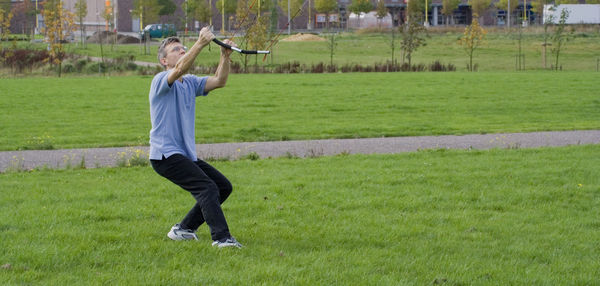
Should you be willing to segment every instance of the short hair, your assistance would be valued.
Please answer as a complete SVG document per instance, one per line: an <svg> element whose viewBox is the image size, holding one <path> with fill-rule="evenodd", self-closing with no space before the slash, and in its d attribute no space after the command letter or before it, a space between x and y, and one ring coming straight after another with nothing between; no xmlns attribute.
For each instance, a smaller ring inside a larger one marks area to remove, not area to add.
<svg viewBox="0 0 600 286"><path fill-rule="evenodd" d="M161 59L166 57L167 53L167 52L165 49L167 46L173 43L181 43L181 41L176 37L168 37L162 41L159 47L157 55L158 59L158 62L162 65L161 60L160 62Z"/></svg>

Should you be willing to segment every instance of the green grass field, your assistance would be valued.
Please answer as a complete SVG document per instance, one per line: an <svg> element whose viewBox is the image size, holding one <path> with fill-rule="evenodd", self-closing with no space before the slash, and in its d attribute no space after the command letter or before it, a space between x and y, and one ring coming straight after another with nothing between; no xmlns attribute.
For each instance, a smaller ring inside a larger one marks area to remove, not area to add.
<svg viewBox="0 0 600 286"><path fill-rule="evenodd" d="M219 250L211 247L208 229L203 225L199 230L199 242L172 242L165 236L169 228L181 218L192 204L190 195L154 173L150 167L73 170L53 170L0 174L0 265L0 285L11 285L304 285L595 285L600 274L599 250L600 226L597 217L600 207L599 145L521 150L457 151L438 150L394 155L352 155L303 159L273 159L214 162L234 183L234 193L223 206L232 232L246 247L240 250Z"/></svg>
<svg viewBox="0 0 600 286"><path fill-rule="evenodd" d="M171 242L165 235L184 215L193 203L191 196L155 173L150 167L12 171L0 174L0 285L432 285L597 285L600 269L598 241L600 237L600 178L598 172L600 145L553 148L494 150L433 150L393 155L342 155L307 159L287 158L212 162L234 183L234 193L224 206L231 231L246 247L240 250L211 248L207 226L200 227L198 242ZM600 129L600 102L596 66L600 51L597 32L580 33L567 46L561 59L566 72L531 71L540 67L540 34L526 33L524 44L527 72L514 72L515 36L494 32L476 58L482 73L388 73L231 75L227 87L197 100L196 137L197 143L370 137ZM150 125L147 95L152 76L61 77L0 78L0 150L45 149L147 145ZM371 64L389 59L389 45L382 34L342 35L336 54L336 63ZM414 56L415 64L439 60L464 70L466 58L456 42L458 33L436 34ZM297 60L309 64L328 60L325 43L281 43L274 50L274 63ZM109 56L139 52L138 45L118 46ZM197 62L205 65L218 57L215 48ZM89 50L76 51L95 55L97 46L90 45ZM154 53L139 59L154 61Z"/></svg>
<svg viewBox="0 0 600 286"><path fill-rule="evenodd" d="M231 75L227 87L213 92L208 97L197 99L196 138L198 143L396 136L521 132L553 130L600 129L600 101L597 90L597 74L587 72L469 73L451 73L359 73L341 74L259 75ZM148 91L152 76L103 77L0 79L4 96L0 97L0 150L89 147L110 146L147 145L150 126L148 99Z"/></svg>
<svg viewBox="0 0 600 286"><path fill-rule="evenodd" d="M370 65L391 60L391 33L370 33L366 34L350 33L342 33L338 38L333 62L339 65L352 64ZM516 56L518 52L518 33L514 29L510 34L505 30L493 28L487 36L485 42L475 53L474 63L478 64L478 71L515 71ZM462 32L461 28L445 29L431 29L430 38L426 39L427 45L418 49L413 56L413 64L429 64L437 60L445 64L454 64L458 71L465 71L468 59L463 47L457 44ZM559 62L563 70L576 71L597 71L600 57L600 30L589 28L585 29L579 28L562 50ZM308 65L323 62L329 64L330 54L327 42L289 42L281 41L271 48L273 56L263 63L261 55L258 60L258 65L279 64L296 61ZM543 28L533 27L523 33L522 44L526 70L542 69L542 58ZM119 56L132 55L139 61L156 62L157 43L151 43L149 54L144 54L142 46L137 44L121 45L103 45L105 57L113 58ZM86 49L82 49L80 43L73 43L66 46L66 50L71 53L100 57L100 45L89 43ZM195 62L200 65L212 65L218 62L219 47L213 44L210 49L205 49ZM397 39L395 59L401 60L400 39ZM547 54L547 68L554 62L549 48ZM241 56L235 55L233 59L241 63ZM248 62L253 65L257 60L251 57ZM38 48L45 48L45 45L39 44ZM285 34L279 39L285 39ZM186 44L191 45L190 39Z"/></svg>

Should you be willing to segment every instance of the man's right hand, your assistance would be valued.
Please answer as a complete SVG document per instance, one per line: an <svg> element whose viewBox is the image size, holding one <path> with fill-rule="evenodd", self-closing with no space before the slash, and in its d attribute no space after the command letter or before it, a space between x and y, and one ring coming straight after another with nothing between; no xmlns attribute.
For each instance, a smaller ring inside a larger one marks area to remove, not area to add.
<svg viewBox="0 0 600 286"><path fill-rule="evenodd" d="M200 31L199 33L198 40L201 43L202 47L203 47L209 44L215 37L215 36L210 30L208 27L203 27Z"/></svg>

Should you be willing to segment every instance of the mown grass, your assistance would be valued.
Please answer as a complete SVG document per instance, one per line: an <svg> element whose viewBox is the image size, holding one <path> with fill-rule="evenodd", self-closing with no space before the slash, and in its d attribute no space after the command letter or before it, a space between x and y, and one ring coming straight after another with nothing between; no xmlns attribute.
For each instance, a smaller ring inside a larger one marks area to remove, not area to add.
<svg viewBox="0 0 600 286"><path fill-rule="evenodd" d="M234 193L223 206L232 232L246 247L240 250L219 250L211 247L207 226L200 227L198 242L172 242L165 237L170 226L181 218L192 204L190 195L154 173L150 167L77 170L52 170L0 174L0 265L0 285L38 284L43 285L139 285L398 285L594 285L600 274L598 239L600 231L597 215L600 210L600 178L598 171L600 145L520 150L457 151L437 150L395 155L352 155L303 159L266 159L213 163L234 183Z"/></svg>
<svg viewBox="0 0 600 286"><path fill-rule="evenodd" d="M227 87L197 99L196 138L197 143L338 138L515 132L551 130L600 129L600 102L597 92L597 74L581 72L481 73L458 73L375 73L276 75L231 75ZM148 96L152 76L128 77L27 78L1 79L2 93L0 99L0 150L147 145L150 126Z"/></svg>
<svg viewBox="0 0 600 286"><path fill-rule="evenodd" d="M391 60L391 33L342 33L338 37L334 58L334 63L339 65L354 64L371 65L375 63L383 63ZM518 32L514 30L493 29L487 28L491 31L486 37L485 43L476 51L474 61L478 66L478 71L515 71L516 56L518 52ZM454 64L458 71L466 71L468 58L462 46L458 45L458 40L462 35L462 29L449 29L446 33L444 28L431 30L430 37L426 40L427 45L418 49L413 55L413 64L429 64L437 60L445 64ZM592 29L578 29L561 51L560 64L564 70L579 71L597 71L597 61L600 57L600 31ZM262 56L249 58L249 64L276 65L295 61L309 65L321 62L329 64L330 54L327 42L289 42L282 41L271 47L273 54L264 62ZM530 70L542 69L542 58L543 28L533 27L522 32L522 49L525 56L525 69ZM156 63L157 43L151 43L149 54L144 54L142 46L137 44L119 45L103 45L105 57L113 58L121 56L134 55L137 60ZM84 50L78 42L65 46L69 52L90 56L101 57L100 46L96 44L88 44ZM215 65L218 60L219 47L211 44L211 47L204 50L195 63L201 65ZM400 38L397 39L395 60L401 61ZM547 49L548 69L553 62L550 49ZM233 60L241 62L241 55L236 54ZM38 47L45 48L41 43ZM285 34L279 39L285 39ZM190 39L186 44L191 45Z"/></svg>

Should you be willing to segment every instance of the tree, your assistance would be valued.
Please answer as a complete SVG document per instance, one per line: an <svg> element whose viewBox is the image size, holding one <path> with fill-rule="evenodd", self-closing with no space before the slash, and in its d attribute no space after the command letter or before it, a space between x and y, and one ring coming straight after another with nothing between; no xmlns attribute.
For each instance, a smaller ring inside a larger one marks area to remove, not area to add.
<svg viewBox="0 0 600 286"><path fill-rule="evenodd" d="M167 16L171 15L175 12L177 7L173 1L174 0L157 0L158 9L158 15L162 18L163 16Z"/></svg>
<svg viewBox="0 0 600 286"><path fill-rule="evenodd" d="M407 1L407 12L409 16L408 18L413 17L416 17L417 21L417 22L422 18L425 8L425 0L411 0Z"/></svg>
<svg viewBox="0 0 600 286"><path fill-rule="evenodd" d="M272 8L271 4L258 6L258 0L239 0L237 4L236 16L239 21L235 26L245 32L244 33L243 40L237 43L242 49L264 49L272 36L269 32L270 17L267 15L259 16L263 10L267 11ZM244 68L244 71L247 71L248 55L244 54L242 59ZM252 16L256 16L256 21L248 21ZM255 56L256 66L258 63L258 56Z"/></svg>
<svg viewBox="0 0 600 286"><path fill-rule="evenodd" d="M11 12L7 9L0 7L0 41L3 41L8 39L8 35L10 34L10 30L11 20L13 16L12 12Z"/></svg>
<svg viewBox="0 0 600 286"><path fill-rule="evenodd" d="M58 64L58 76L61 77L62 62L64 55L64 48L62 44L64 41L66 36L70 35L73 31L75 27L74 20L74 14L68 10L63 8L63 4L61 0L47 0L44 6L43 14L45 22L45 27L44 32L46 35L47 41L49 44L50 64Z"/></svg>
<svg viewBox="0 0 600 286"><path fill-rule="evenodd" d="M549 39L550 41L550 36L548 32L549 27L554 24L555 18L553 14L548 14L544 16L545 18L543 22L544 31L543 36L544 43L542 45L542 52L543 68L546 69L547 67L547 46L552 44L547 43ZM553 12L555 11L555 6L550 6L549 10Z"/></svg>
<svg viewBox="0 0 600 286"><path fill-rule="evenodd" d="M473 20L471 24L465 28L464 35L459 39L459 44L463 46L469 58L468 69L469 71L473 71L473 58L474 52L483 42L483 40L487 32L479 25L477 14L474 14Z"/></svg>
<svg viewBox="0 0 600 286"><path fill-rule="evenodd" d="M330 64L329 69L330 71L334 71L333 62L333 58L335 50L337 46L337 44L336 33L329 33L331 34L327 37L329 38L327 42L328 43L328 47L330 54Z"/></svg>
<svg viewBox="0 0 600 286"><path fill-rule="evenodd" d="M273 2L272 3L270 13L270 28L269 30L270 34L274 34L277 33L278 27L278 21L279 17L277 8L278 6L277 0L269 0Z"/></svg>
<svg viewBox="0 0 600 286"><path fill-rule="evenodd" d="M398 28L392 27L391 32L391 38L390 45L392 54L391 55L391 64L394 65L395 65L397 60L395 58L396 42L397 36L396 29L400 29Z"/></svg>
<svg viewBox="0 0 600 286"><path fill-rule="evenodd" d="M140 24L143 29L144 23L150 23L158 21L158 6L154 4L156 0L134 0L134 8L132 11L132 15L137 15L140 20Z"/></svg>
<svg viewBox="0 0 600 286"><path fill-rule="evenodd" d="M442 0L442 8L441 12L445 17L445 24L447 25L449 24L449 20L451 20L454 12L454 10L458 9L459 3L460 5L460 0Z"/></svg>
<svg viewBox="0 0 600 286"><path fill-rule="evenodd" d="M469 0L468 2L471 7L473 13L473 17L474 19L477 14L480 18L479 20L478 18L478 22L482 20L483 16L488 10L489 9L491 4L491 0Z"/></svg>
<svg viewBox="0 0 600 286"><path fill-rule="evenodd" d="M408 61L408 66L411 67L412 63L412 53L416 51L420 47L426 45L425 37L428 36L426 28L422 25L418 23L418 18L419 18L417 14L411 14L408 18L408 25L404 28L403 33L402 49L405 56Z"/></svg>
<svg viewBox="0 0 600 286"><path fill-rule="evenodd" d="M298 11L303 8L302 7L304 2L303 0L289 0L289 4L290 4L289 10L291 15L288 15L288 0L278 0L278 5L281 9L281 10L286 17L290 17L290 21L290 22L294 21L291 19L297 11ZM292 23L290 23L288 24L292 26Z"/></svg>
<svg viewBox="0 0 600 286"><path fill-rule="evenodd" d="M552 3L554 1L548 0L531 0L531 2L530 2L532 6L531 11L541 16L542 14L543 16L544 5L547 5ZM543 17L537 17L538 24L542 24ZM508 0L504 0L506 1Z"/></svg>
<svg viewBox="0 0 600 286"><path fill-rule="evenodd" d="M35 5L29 0L25 0L23 1L14 3L11 10L13 17L12 21L15 23L19 23L19 22L23 24L23 30L26 35L33 37L35 30L34 31L35 23L35 18L36 12Z"/></svg>
<svg viewBox="0 0 600 286"><path fill-rule="evenodd" d="M83 47L85 44L85 35L84 37L85 31L85 25L83 25L83 19L87 16L88 12L87 7L87 1L85 0L78 0L75 4L75 13L79 21L79 23L81 34L81 42Z"/></svg>
<svg viewBox="0 0 600 286"><path fill-rule="evenodd" d="M373 6L369 0L353 0L352 4L348 6L348 10L353 13L355 13L358 17L358 24L360 28L360 14L363 13L367 13L373 10Z"/></svg>
<svg viewBox="0 0 600 286"><path fill-rule="evenodd" d="M381 25L382 19L388 15L388 10L385 6L384 0L378 0L376 8L376 15L378 19L379 23L379 27L381 30Z"/></svg>
<svg viewBox="0 0 600 286"><path fill-rule="evenodd" d="M315 0L315 10L320 13L326 13L326 27L328 30L329 26L329 13L337 10L338 6L337 1L335 0Z"/></svg>
<svg viewBox="0 0 600 286"><path fill-rule="evenodd" d="M237 16L238 7L240 4L239 2L249 3L248 2L247 0L218 0L215 4L216 7L221 14L223 20L222 27L224 30L225 24L225 20L228 20L228 16L235 13L236 13ZM238 19L240 19L238 14L237 20Z"/></svg>
<svg viewBox="0 0 600 286"><path fill-rule="evenodd" d="M188 5L190 5L192 13L193 18L194 18L203 23L210 23L212 20L212 9L210 0L191 0L193 1L188 0Z"/></svg>
<svg viewBox="0 0 600 286"><path fill-rule="evenodd" d="M564 44L569 40L571 35L565 35L564 30L566 26L566 21L568 18L570 13L568 9L562 9L560 14L559 21L555 29L554 33L552 37L553 47L551 50L552 53L555 58L555 64L554 66L555 70L559 70L559 56Z"/></svg>
<svg viewBox="0 0 600 286"><path fill-rule="evenodd" d="M509 5L509 1L511 0L500 0L493 5L498 9L503 10L507 12L506 24L509 28L510 25L508 17L513 11L515 6L514 2L513 0L513 4L510 8ZM512 11L509 11L509 7L510 9Z"/></svg>

